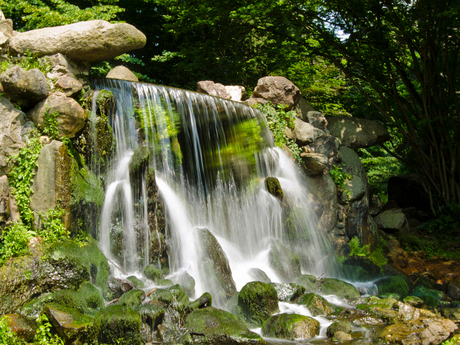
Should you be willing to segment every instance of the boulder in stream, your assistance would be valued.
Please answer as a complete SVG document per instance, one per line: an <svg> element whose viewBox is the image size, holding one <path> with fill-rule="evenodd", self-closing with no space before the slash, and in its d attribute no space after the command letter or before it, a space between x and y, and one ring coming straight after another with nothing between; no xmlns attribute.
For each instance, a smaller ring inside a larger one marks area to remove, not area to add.
<svg viewBox="0 0 460 345"><path fill-rule="evenodd" d="M238 306L240 309L243 317L250 327L259 327L273 314L279 311L278 296L275 288L267 284L260 282L250 282L243 287L239 293L238 298Z"/></svg>
<svg viewBox="0 0 460 345"><path fill-rule="evenodd" d="M305 294L301 296L296 302L298 304L305 305L309 310L313 316L325 316L333 314L335 311L335 307L330 303L323 297L310 292L309 294Z"/></svg>
<svg viewBox="0 0 460 345"><path fill-rule="evenodd" d="M118 341L125 345L137 345L141 343L141 338L140 334L141 326L141 319L139 314L126 306L112 305L100 310L95 316L95 321L100 331L98 337L99 343L116 344Z"/></svg>
<svg viewBox="0 0 460 345"><path fill-rule="evenodd" d="M287 282L293 282L301 274L300 267L300 260L298 256L294 253L290 251L280 242L276 240L272 240L270 247L269 254L269 263L272 269L281 277Z"/></svg>
<svg viewBox="0 0 460 345"><path fill-rule="evenodd" d="M262 334L267 337L280 338L282 339L295 340L309 339L319 335L320 325L318 321L311 317L295 314L283 314L285 313L272 316L265 322L262 328Z"/></svg>

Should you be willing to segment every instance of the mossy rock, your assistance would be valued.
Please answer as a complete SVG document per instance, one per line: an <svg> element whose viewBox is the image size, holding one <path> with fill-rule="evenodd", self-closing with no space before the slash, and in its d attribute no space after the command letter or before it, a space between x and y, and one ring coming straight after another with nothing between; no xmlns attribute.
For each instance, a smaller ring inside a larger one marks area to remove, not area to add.
<svg viewBox="0 0 460 345"><path fill-rule="evenodd" d="M399 294L400 298L404 298L409 294L412 289L412 284L409 279L403 276L389 276L391 277L386 277L378 280L375 284L377 285L379 294L394 293Z"/></svg>
<svg viewBox="0 0 460 345"><path fill-rule="evenodd" d="M278 178L274 177L267 177L264 182L267 190L270 194L282 201L284 197L284 194L279 181Z"/></svg>
<svg viewBox="0 0 460 345"><path fill-rule="evenodd" d="M104 344L115 344L120 343L126 345L139 345L141 342L141 337L140 333L141 327L141 316L133 310L125 306L113 305L115 306L109 306L99 311L95 317L95 321L100 330L98 338L99 343Z"/></svg>
<svg viewBox="0 0 460 345"><path fill-rule="evenodd" d="M338 320L340 321L336 321L329 326L326 333L328 337L333 337L335 333L340 331L349 334L352 332L352 326L350 322L346 321Z"/></svg>
<svg viewBox="0 0 460 345"><path fill-rule="evenodd" d="M348 283L338 279L330 278L322 278L320 284L319 291L324 295L335 295L340 298L348 299L355 298L359 298L360 294L358 290L352 285Z"/></svg>
<svg viewBox="0 0 460 345"><path fill-rule="evenodd" d="M250 268L248 271L248 273L253 280L258 281L265 283L271 283L271 280L263 270L256 268Z"/></svg>
<svg viewBox="0 0 460 345"><path fill-rule="evenodd" d="M298 298L305 293L305 287L303 286L292 283L270 283L269 285L273 286L277 292L278 297L279 301L283 301L281 302L288 301L294 301Z"/></svg>
<svg viewBox="0 0 460 345"><path fill-rule="evenodd" d="M11 331L15 333L17 337L29 343L33 342L36 332L36 328L34 322L21 315L17 314L7 314L5 315L8 327Z"/></svg>
<svg viewBox="0 0 460 345"><path fill-rule="evenodd" d="M275 288L267 284L260 282L250 282L243 287L239 293L238 298L238 306L241 310L243 318L245 319L250 327L261 327L264 321L268 319L273 314L279 311L278 296Z"/></svg>
<svg viewBox="0 0 460 345"><path fill-rule="evenodd" d="M150 301L140 305L134 310L140 315L143 324L145 324L152 330L160 324L162 323L166 310L164 306L160 305L157 301Z"/></svg>
<svg viewBox="0 0 460 345"><path fill-rule="evenodd" d="M89 260L90 276L90 281L97 287L101 289L103 294L108 290L107 281L109 276L110 268L107 259L100 249L97 242L93 238L89 238L89 243L82 248L86 251L87 256Z"/></svg>
<svg viewBox="0 0 460 345"><path fill-rule="evenodd" d="M323 297L310 292L309 294L305 294L301 296L296 302L298 304L305 305L309 310L313 316L325 316L333 314L335 311L335 307L330 303Z"/></svg>
<svg viewBox="0 0 460 345"><path fill-rule="evenodd" d="M195 294L195 279L191 276L185 271L183 271L175 274L171 279L174 283L179 284L182 288L187 294L187 295L192 296Z"/></svg>
<svg viewBox="0 0 460 345"><path fill-rule="evenodd" d="M138 278L135 276L130 276L125 279L129 280L136 288L143 289L145 287L144 283Z"/></svg>
<svg viewBox="0 0 460 345"><path fill-rule="evenodd" d="M413 296L409 295L403 299L403 302L413 307L418 308L423 308L424 304L424 301L420 298L416 296Z"/></svg>
<svg viewBox="0 0 460 345"><path fill-rule="evenodd" d="M165 289L160 289L160 288L156 290L150 295L150 298L153 300L157 300L165 304L166 305L170 305L175 299L173 295L169 290Z"/></svg>
<svg viewBox="0 0 460 345"><path fill-rule="evenodd" d="M263 324L262 331L263 336L283 339L294 340L309 339L319 335L320 327L320 323L316 320L310 317L296 314L279 314L272 316Z"/></svg>
<svg viewBox="0 0 460 345"><path fill-rule="evenodd" d="M379 266L372 262L369 258L362 256L351 256L344 261L343 265L343 269L346 278L355 281L368 281L376 279L381 276L381 270Z"/></svg>
<svg viewBox="0 0 460 345"><path fill-rule="evenodd" d="M145 169L147 168L150 156L150 151L148 147L146 146L139 146L134 152L131 159L130 166L130 176L139 176L144 173Z"/></svg>
<svg viewBox="0 0 460 345"><path fill-rule="evenodd" d="M144 290L132 289L121 296L117 304L121 306L125 306L129 308L134 309L141 305L146 296Z"/></svg>
<svg viewBox="0 0 460 345"><path fill-rule="evenodd" d="M290 251L280 242L276 240L272 240L270 247L269 253L268 257L270 266L274 271L288 283L293 282L299 277L301 273L300 264L300 260L298 256L294 253Z"/></svg>
<svg viewBox="0 0 460 345"><path fill-rule="evenodd" d="M208 307L200 309L196 309L187 316L185 320L185 327L199 344L216 345L245 344L265 344L265 341L257 334L250 331L242 319L235 315L225 311L211 307Z"/></svg>
<svg viewBox="0 0 460 345"><path fill-rule="evenodd" d="M143 272L146 278L147 278L155 282L155 281L161 277L162 277L161 271L156 267L154 265L150 265L150 264L145 266Z"/></svg>
<svg viewBox="0 0 460 345"><path fill-rule="evenodd" d="M301 275L295 280L295 284L305 287L305 293L313 293L317 291L319 284L316 277L312 275Z"/></svg>
<svg viewBox="0 0 460 345"><path fill-rule="evenodd" d="M174 285L174 284L171 280L167 279L161 279L161 278L156 280L156 284L159 286L161 286L165 287Z"/></svg>
<svg viewBox="0 0 460 345"><path fill-rule="evenodd" d="M97 342L97 338L99 331L98 325L95 323L93 318L84 315L74 308L70 308L57 304L49 304L44 307L44 312L60 337L64 340L66 344L74 343L82 344L86 343L93 344Z"/></svg>
<svg viewBox="0 0 460 345"><path fill-rule="evenodd" d="M206 292L205 292L197 299L193 301L192 301L188 304L188 308L189 310L193 310L203 308L212 306L212 297L210 293Z"/></svg>
<svg viewBox="0 0 460 345"><path fill-rule="evenodd" d="M436 308L444 296L443 292L427 288L423 285L419 285L412 291L411 296L413 296L418 297L424 301L425 305L432 308Z"/></svg>

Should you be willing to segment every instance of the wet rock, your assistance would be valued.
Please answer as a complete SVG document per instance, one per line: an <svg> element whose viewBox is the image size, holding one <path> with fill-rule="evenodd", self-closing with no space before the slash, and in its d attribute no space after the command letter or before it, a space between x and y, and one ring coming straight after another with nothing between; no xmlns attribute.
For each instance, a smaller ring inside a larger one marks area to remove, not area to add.
<svg viewBox="0 0 460 345"><path fill-rule="evenodd" d="M269 101L275 105L281 104L287 106L287 110L294 109L300 100L301 96L300 89L287 79L283 77L275 76L270 76L259 79L257 85L254 90L253 94L250 99L256 99L260 98L264 100Z"/></svg>
<svg viewBox="0 0 460 345"><path fill-rule="evenodd" d="M203 274L202 278L212 287L211 291L218 293L213 296L215 300L218 304L224 304L228 298L236 292L236 287L232 277L231 270L225 253L216 239L208 229L198 228L195 233L200 249L199 253L202 264L202 268L199 274Z"/></svg>
<svg viewBox="0 0 460 345"><path fill-rule="evenodd" d="M315 276L311 275L302 275L296 279L295 283L304 287L305 287L305 293L307 293L316 292L318 288L319 284Z"/></svg>
<svg viewBox="0 0 460 345"><path fill-rule="evenodd" d="M451 320L457 323L460 322L460 308L456 307L458 308L442 308L441 310L441 314L442 316Z"/></svg>
<svg viewBox="0 0 460 345"><path fill-rule="evenodd" d="M349 117L329 116L327 118L328 123L327 128L333 136L337 137L342 141L342 145L352 148L359 148L368 147L382 143L390 139L390 135L385 126L376 121L365 119Z"/></svg>
<svg viewBox="0 0 460 345"><path fill-rule="evenodd" d="M305 287L292 283L270 283L269 285L273 286L277 292L279 301L285 302L286 301L293 301L295 300L305 293Z"/></svg>
<svg viewBox="0 0 460 345"><path fill-rule="evenodd" d="M32 342L34 338L36 333L36 329L34 324L30 320L23 316L18 314L6 314L5 316L8 324L8 328L15 333L17 337L27 342L27 343Z"/></svg>
<svg viewBox="0 0 460 345"><path fill-rule="evenodd" d="M155 281L161 277L161 272L158 268L153 265L146 265L143 272L145 276L149 279L153 281Z"/></svg>
<svg viewBox="0 0 460 345"><path fill-rule="evenodd" d="M330 325L327 329L326 333L328 337L333 337L336 333L340 331L349 334L352 332L352 326L350 322L346 321L336 321Z"/></svg>
<svg viewBox="0 0 460 345"><path fill-rule="evenodd" d="M103 20L93 20L61 26L32 30L17 34L10 39L9 44L12 51L19 54L24 54L29 51L29 52L38 56L51 55L58 53L62 53L73 59L94 62L108 60L134 49L142 48L146 43L146 37L138 30L134 26L124 23L112 24Z"/></svg>
<svg viewBox="0 0 460 345"><path fill-rule="evenodd" d="M225 311L211 307L204 308L195 310L186 317L185 322L185 326L189 331L195 342L212 345L231 344L265 344L265 341L257 334L250 331L249 330L242 319L235 315Z"/></svg>
<svg viewBox="0 0 460 345"><path fill-rule="evenodd" d="M265 187L268 192L272 195L277 198L281 201L283 201L284 195L284 194L279 181L278 178L274 177L266 177L264 181Z"/></svg>
<svg viewBox="0 0 460 345"><path fill-rule="evenodd" d="M144 283L140 279L135 276L130 276L126 278L128 280L133 284L135 288L142 289L144 288Z"/></svg>
<svg viewBox="0 0 460 345"><path fill-rule="evenodd" d="M21 111L15 108L7 98L1 96L0 101L0 175L5 175L9 172L12 162L8 163L8 158L18 153L23 146L25 146L25 142L23 136L23 130L27 120L25 114Z"/></svg>
<svg viewBox="0 0 460 345"><path fill-rule="evenodd" d="M259 281L265 283L271 283L271 281L270 279L265 272L260 269L256 268L251 268L248 270L248 274L254 279L252 280Z"/></svg>
<svg viewBox="0 0 460 345"><path fill-rule="evenodd" d="M406 297L412 289L412 284L409 278L401 276L392 276L390 277L386 277L378 280L374 283L377 285L378 289L380 295L387 293L396 293L402 298Z"/></svg>
<svg viewBox="0 0 460 345"><path fill-rule="evenodd" d="M424 305L424 301L420 298L416 296L413 296L409 295L403 299L403 302L406 303L406 304L416 308L422 308Z"/></svg>
<svg viewBox="0 0 460 345"><path fill-rule="evenodd" d="M110 70L106 76L106 78L111 79L115 79L124 80L132 82L139 82L139 80L135 74L130 70L127 67L119 65L121 66L117 66L111 70Z"/></svg>
<svg viewBox="0 0 460 345"><path fill-rule="evenodd" d="M227 92L227 90L223 84L212 82L214 81L199 81L197 84L197 92L227 99L231 99L231 95Z"/></svg>
<svg viewBox="0 0 460 345"><path fill-rule="evenodd" d="M158 340L155 334L157 328L163 321L165 313L165 307L156 303L156 301L150 301L139 306L134 310L140 315L142 322L141 337L144 342L150 342Z"/></svg>
<svg viewBox="0 0 460 345"><path fill-rule="evenodd" d="M39 127L45 127L45 118L46 114L52 115L53 114L57 114L57 128L59 133L58 137L63 137L74 138L77 133L84 127L87 116L86 112L73 98L67 97L63 92L55 92L44 100L41 101L29 111L27 116Z"/></svg>
<svg viewBox="0 0 460 345"><path fill-rule="evenodd" d="M78 310L55 304L49 304L45 306L44 311L48 318L60 337L67 343L96 343L99 330L98 325L94 323L93 319L82 314Z"/></svg>
<svg viewBox="0 0 460 345"><path fill-rule="evenodd" d="M296 314L276 314L278 315L271 316L264 324L262 328L262 334L267 337L292 340L309 339L314 337L319 334L320 324L318 321L310 317Z"/></svg>
<svg viewBox="0 0 460 345"><path fill-rule="evenodd" d="M179 284L182 288L189 296L193 296L195 292L195 281L193 277L189 275L186 271L179 271L172 276L171 279L175 284Z"/></svg>
<svg viewBox="0 0 460 345"><path fill-rule="evenodd" d="M241 309L242 315L250 327L260 327L264 321L268 319L270 315L279 311L278 300L278 296L276 290L270 285L260 282L250 282L242 288L238 296L238 305Z"/></svg>
<svg viewBox="0 0 460 345"><path fill-rule="evenodd" d="M454 281L456 282L451 282L448 284L447 291L447 295L453 300L460 300L460 281Z"/></svg>
<svg viewBox="0 0 460 345"><path fill-rule="evenodd" d="M352 340L352 336L349 334L342 331L339 331L334 334L333 339L334 341L343 342Z"/></svg>
<svg viewBox="0 0 460 345"><path fill-rule="evenodd" d="M440 318L431 319L423 318L422 319L398 323L387 327L383 331L378 337L391 344L439 344L444 340L446 340L457 327L451 320Z"/></svg>
<svg viewBox="0 0 460 345"><path fill-rule="evenodd" d="M205 292L197 299L196 300L189 303L188 307L192 310L208 307L212 306L212 297L209 293Z"/></svg>
<svg viewBox="0 0 460 345"><path fill-rule="evenodd" d="M29 109L41 100L47 97L48 93L48 89L46 79L42 72L37 69L33 69L26 71L18 66L11 67L0 76L0 80L2 84L5 93L7 93L12 100L20 105L24 109Z"/></svg>
<svg viewBox="0 0 460 345"><path fill-rule="evenodd" d="M294 253L290 251L282 244L278 241L272 240L270 247L268 258L269 258L269 263L272 269L281 277L287 282L291 282L295 280L301 274L300 267L300 260L298 256Z"/></svg>
<svg viewBox="0 0 460 345"><path fill-rule="evenodd" d="M324 278L320 280L319 292L324 295L335 295L341 298L347 299L356 298L360 296L359 291L352 285L341 280L332 278Z"/></svg>
<svg viewBox="0 0 460 345"><path fill-rule="evenodd" d="M128 345L138 345L141 341L140 333L141 327L141 320L140 315L131 309L124 306L113 305L115 306L109 306L99 311L95 316L95 322L99 329L98 339L99 343L115 344L118 342Z"/></svg>
<svg viewBox="0 0 460 345"><path fill-rule="evenodd" d="M317 295L313 293L308 293L310 294L305 294L301 296L296 302L298 304L305 305L309 310L313 316L326 316L334 313L335 309L333 305L327 301L324 297Z"/></svg>
<svg viewBox="0 0 460 345"><path fill-rule="evenodd" d="M144 300L146 296L144 290L133 289L123 294L118 301L117 305L124 306L134 310L135 309L140 305L141 305Z"/></svg>
<svg viewBox="0 0 460 345"><path fill-rule="evenodd" d="M157 289L149 296L154 300L155 300L159 301L163 303L167 306L174 302L174 298L173 294L170 291L166 289L160 288L161 289Z"/></svg>
<svg viewBox="0 0 460 345"><path fill-rule="evenodd" d="M415 287L413 291L411 293L412 296L415 296L421 298L428 307L435 308L437 307L439 303L444 297L444 293L440 291L429 289L421 285Z"/></svg>

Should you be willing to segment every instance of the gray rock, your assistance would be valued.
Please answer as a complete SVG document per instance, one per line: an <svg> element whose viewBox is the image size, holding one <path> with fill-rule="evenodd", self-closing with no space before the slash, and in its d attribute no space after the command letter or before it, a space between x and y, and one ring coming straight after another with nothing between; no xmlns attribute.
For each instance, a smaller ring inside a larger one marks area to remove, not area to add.
<svg viewBox="0 0 460 345"><path fill-rule="evenodd" d="M315 175L323 172L328 166L328 158L325 156L321 154L317 153L308 153L304 152L300 154L303 163L306 169L306 173L311 176L311 175Z"/></svg>
<svg viewBox="0 0 460 345"><path fill-rule="evenodd" d="M214 81L201 81L197 83L197 92L210 95L219 97L227 99L231 99L231 96L227 91L226 87L222 84L212 82Z"/></svg>
<svg viewBox="0 0 460 345"><path fill-rule="evenodd" d="M248 271L248 273L253 280L258 281L265 283L271 283L271 280L263 270L256 268L250 268Z"/></svg>
<svg viewBox="0 0 460 345"><path fill-rule="evenodd" d="M31 187L33 193L31 197L30 207L36 213L44 215L48 210L53 209L58 205L66 211L63 222L67 229L70 225L70 192L69 188L70 184L69 168L71 159L67 152L66 146L62 142L54 140L49 144L44 146L37 161L38 167L33 183Z"/></svg>
<svg viewBox="0 0 460 345"><path fill-rule="evenodd" d="M66 76L62 76L56 81L56 86L61 89L66 96L70 97L79 92L82 90L83 86L81 82L73 77L65 75Z"/></svg>
<svg viewBox="0 0 460 345"><path fill-rule="evenodd" d="M304 286L295 284L293 283L270 283L269 285L273 286L275 289L277 293L279 301L286 302L294 301L298 298L305 293L306 290Z"/></svg>
<svg viewBox="0 0 460 345"><path fill-rule="evenodd" d="M10 19L6 19L3 17L4 18L0 18L0 46L1 46L8 42L8 41L13 35L13 21Z"/></svg>
<svg viewBox="0 0 460 345"><path fill-rule="evenodd" d="M295 109L296 113L296 117L306 122L309 122L308 115L310 111L316 112L316 110L306 101L304 97L301 97Z"/></svg>
<svg viewBox="0 0 460 345"><path fill-rule="evenodd" d="M270 247L268 256L270 265L273 270L283 279L287 282L293 282L301 274L300 267L300 260L298 256L294 253L290 251L282 244L276 240L272 240Z"/></svg>
<svg viewBox="0 0 460 345"><path fill-rule="evenodd" d="M18 66L13 66L3 73L0 77L4 90L14 102L19 103L23 109L28 109L35 105L39 101L45 98L48 94L48 89L46 79L42 72L37 69L33 69L26 71Z"/></svg>
<svg viewBox="0 0 460 345"><path fill-rule="evenodd" d="M343 145L352 148L360 148L373 146L384 142L390 140L390 136L385 126L376 121L350 117L328 116L327 119L328 123L327 128L333 136L337 137L341 140Z"/></svg>
<svg viewBox="0 0 460 345"><path fill-rule="evenodd" d="M347 200L351 203L357 200L361 200L365 194L367 190L367 175L363 166L356 152L351 149L347 147L342 146L339 151L340 156L345 167L343 168L344 172L351 174L351 180L345 182L345 187L350 193Z"/></svg>
<svg viewBox="0 0 460 345"><path fill-rule="evenodd" d="M307 114L308 122L316 128L317 128L324 131L327 129L327 125L328 123L325 117L321 112L315 111L309 111Z"/></svg>
<svg viewBox="0 0 460 345"><path fill-rule="evenodd" d="M9 40L10 49L15 53L24 55L27 51L38 56L51 55L58 53L62 53L73 59L94 62L108 60L134 49L142 48L146 43L146 36L133 26L125 23L112 24L103 20L91 20L93 21L80 22L67 25L33 30L17 34Z"/></svg>
<svg viewBox="0 0 460 345"><path fill-rule="evenodd" d="M377 216L374 219L379 229L391 232L398 232L396 231L408 232L409 230L406 216L401 209L391 209L382 212Z"/></svg>
<svg viewBox="0 0 460 345"><path fill-rule="evenodd" d="M293 130L287 127L286 126L285 133L288 138L295 140L299 146L307 145L313 142L322 137L324 137L325 133L308 123L296 118L295 122L295 126Z"/></svg>
<svg viewBox="0 0 460 345"><path fill-rule="evenodd" d="M121 66L117 66L110 71L109 72L106 76L106 78L112 79L116 79L125 80L133 82L139 82L139 81L135 74L130 70L127 67L119 65Z"/></svg>
<svg viewBox="0 0 460 345"><path fill-rule="evenodd" d="M6 222L9 217L10 213L9 206L9 193L8 176L4 175L0 177L0 224L4 224L4 222Z"/></svg>
<svg viewBox="0 0 460 345"><path fill-rule="evenodd" d="M301 96L299 88L286 78L278 76L269 76L258 79L258 83L254 90L253 94L250 99L259 98L264 99L271 102L275 105L281 104L287 106L287 109L290 110L294 109L300 100Z"/></svg>
<svg viewBox="0 0 460 345"><path fill-rule="evenodd" d="M82 75L86 76L89 75L90 68L90 64L85 61L80 61L74 60L60 53L59 53L45 57L50 61L52 67L52 71L46 76L51 79L56 78L56 79L63 75L74 76L78 76Z"/></svg>
<svg viewBox="0 0 460 345"><path fill-rule="evenodd" d="M23 129L26 123L26 117L24 113L13 106L9 100L2 96L0 99L0 175L8 174L11 163L7 164L7 159L11 156L18 153L25 144L22 134Z"/></svg>
<svg viewBox="0 0 460 345"><path fill-rule="evenodd" d="M59 137L65 136L72 139L84 126L87 115L84 109L72 98L68 97L63 92L55 92L44 100L40 102L27 113L28 117L39 127L43 127L45 122L45 113L50 114L57 113L57 128L59 132Z"/></svg>

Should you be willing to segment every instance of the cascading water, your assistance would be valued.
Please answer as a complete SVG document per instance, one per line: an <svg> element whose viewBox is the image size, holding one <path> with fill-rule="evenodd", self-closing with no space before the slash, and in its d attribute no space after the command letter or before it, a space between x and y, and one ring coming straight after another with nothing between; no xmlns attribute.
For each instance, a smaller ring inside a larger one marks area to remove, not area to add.
<svg viewBox="0 0 460 345"><path fill-rule="evenodd" d="M134 186L129 167L134 152L141 147L147 147L150 170L154 168L156 184L166 209L166 224L169 267L172 274L185 271L196 280L195 295L210 291L217 305L224 305L228 294L254 279L250 269L261 269L274 281L286 280L270 263L269 254L274 247L285 247L299 255L302 271L317 275L331 274L331 250L325 235L317 226L318 219L313 207L315 203L307 188L308 183L295 164L282 150L273 147L273 140L263 115L253 108L219 98L167 87L113 80L96 82L95 89L112 91L116 104L109 117L116 137L116 152L106 184L106 196L102 212L99 236L100 246L106 255L128 271L133 272L150 263L149 245L159 234L150 232L152 220L147 209L148 188L145 176ZM278 178L285 198L278 198L266 191L264 179L269 176Z"/></svg>

